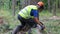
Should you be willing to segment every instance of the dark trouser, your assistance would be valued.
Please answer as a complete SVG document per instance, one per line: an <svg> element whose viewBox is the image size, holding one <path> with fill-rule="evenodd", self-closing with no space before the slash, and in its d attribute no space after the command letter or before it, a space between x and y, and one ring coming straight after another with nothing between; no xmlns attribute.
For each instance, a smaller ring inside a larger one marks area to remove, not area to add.
<svg viewBox="0 0 60 34"><path fill-rule="evenodd" d="M31 27L36 27L37 25L35 21L34 23L34 20L30 18L31 19L25 19L23 18L19 15L18 14L18 18L21 23L21 25L17 26L17 27L13 32L13 34L17 34L17 32L18 32L27 24Z"/></svg>

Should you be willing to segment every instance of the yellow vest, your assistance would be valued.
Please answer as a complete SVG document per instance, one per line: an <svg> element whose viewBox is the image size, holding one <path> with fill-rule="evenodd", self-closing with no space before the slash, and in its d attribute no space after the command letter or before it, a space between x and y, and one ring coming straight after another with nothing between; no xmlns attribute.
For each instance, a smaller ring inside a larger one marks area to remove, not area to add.
<svg viewBox="0 0 60 34"><path fill-rule="evenodd" d="M24 18L26 19L33 18L34 18L34 17L30 15L30 13L32 9L37 10L37 6L33 5L30 5L21 10L18 14Z"/></svg>

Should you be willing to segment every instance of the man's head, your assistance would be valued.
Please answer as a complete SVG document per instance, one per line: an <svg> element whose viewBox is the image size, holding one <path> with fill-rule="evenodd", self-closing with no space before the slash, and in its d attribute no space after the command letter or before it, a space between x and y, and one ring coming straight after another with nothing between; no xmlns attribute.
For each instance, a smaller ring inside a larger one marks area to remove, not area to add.
<svg viewBox="0 0 60 34"><path fill-rule="evenodd" d="M41 1L37 3L38 10L42 11L44 8L44 3Z"/></svg>

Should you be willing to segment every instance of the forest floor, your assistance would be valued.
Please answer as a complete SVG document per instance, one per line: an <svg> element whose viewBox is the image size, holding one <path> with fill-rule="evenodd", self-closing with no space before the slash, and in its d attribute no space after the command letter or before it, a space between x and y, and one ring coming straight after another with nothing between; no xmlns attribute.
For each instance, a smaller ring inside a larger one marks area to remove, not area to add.
<svg viewBox="0 0 60 34"><path fill-rule="evenodd" d="M48 34L60 34L60 13L57 13L57 16L53 16L51 13L47 12L44 12L40 13L40 18L39 18L41 22L43 22L46 27L45 32L41 34L45 34L45 33ZM16 26L20 24L20 23L17 18L17 14L16 12L16 16L12 16L11 12L5 11L1 11L0 14L0 16L4 17L3 18L3 22L5 23L1 24L0 25L1 25L0 30L0 34L11 34L12 31ZM37 33L35 32L37 32L34 28L32 32L35 34ZM10 29L12 30L7 30L6 30L7 28Z"/></svg>

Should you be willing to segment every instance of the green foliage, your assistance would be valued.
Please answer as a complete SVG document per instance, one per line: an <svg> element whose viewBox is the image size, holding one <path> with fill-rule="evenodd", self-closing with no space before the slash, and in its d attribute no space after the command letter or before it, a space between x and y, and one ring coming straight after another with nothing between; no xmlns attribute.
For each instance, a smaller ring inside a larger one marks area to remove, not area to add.
<svg viewBox="0 0 60 34"><path fill-rule="evenodd" d="M17 18L17 14L16 16L13 16L10 12L6 11L2 11L1 9L0 16L2 16L4 20L5 21L3 25L1 25L2 27L1 31L5 32L3 31L7 29L8 26L8 29L12 29L15 28L19 23L20 25L20 23Z"/></svg>
<svg viewBox="0 0 60 34"><path fill-rule="evenodd" d="M0 28L2 27L2 29L0 29L0 33L1 31L3 32L4 30L6 30L6 29L8 27L9 29L12 29L14 28L21 23L18 21L18 19L17 19L17 13L19 12L19 9L18 8L19 8L19 5L21 7L21 5L20 5L21 3L20 2L23 2L23 0L17 0L17 3L18 5L16 6L16 12L15 12L16 13L14 17L12 14L13 14L11 9L9 9L10 6L12 6L12 1L9 0L0 0L0 1L3 1L4 5L0 4L0 16L3 16L3 18L5 22L5 24L2 25L2 24ZM43 12L40 13L40 20L42 20L44 23L46 27L46 30L49 34L60 34L60 25L58 25L60 23L60 20L49 20L48 18L50 18L52 16L52 13L49 12L48 10L44 10ZM45 7L48 7L47 0L43 0L44 3L46 3L45 5ZM57 16L60 16L60 13L57 11ZM11 32L9 30L7 33L11 34ZM34 34L36 30L34 29ZM47 19L47 20L44 20ZM19 2L19 1L21 1ZM9 4L10 3L10 5ZM6 23L8 23L6 24ZM60 9L59 9L60 10ZM5 32L4 32L5 33ZM2 34L3 34L3 33Z"/></svg>
<svg viewBox="0 0 60 34"><path fill-rule="evenodd" d="M4 4L3 9L9 9L9 0L2 0Z"/></svg>
<svg viewBox="0 0 60 34"><path fill-rule="evenodd" d="M48 33L53 34L59 34L60 26L59 28L60 25L58 25L60 22L59 20L49 20L45 23Z"/></svg>
<svg viewBox="0 0 60 34"><path fill-rule="evenodd" d="M47 10L43 10L40 14L40 16L44 16L44 15L48 17L52 16L52 14Z"/></svg>
<svg viewBox="0 0 60 34"><path fill-rule="evenodd" d="M53 15L46 10L44 10L44 11L40 13L40 21L41 19L44 23L46 27L46 31L49 33L50 32L52 34L60 34L60 25L58 25L60 22L60 20L48 20L50 19L45 20L44 18L48 17L46 18L48 18L52 16ZM16 26L20 24L20 23L17 18L17 15L18 11L16 11L16 15L14 16L13 17L12 13L6 10L1 10L0 12L0 16L4 16L3 17L5 21L5 23L8 23L4 25L6 26L2 26L3 27L2 31L3 31L7 28L7 26L9 26L9 29L12 29L16 27ZM7 33L11 33L9 30ZM36 32L35 29L34 30L33 28L34 32ZM6 32L4 32L4 33L5 33ZM7 25L7 24L8 24L8 25Z"/></svg>
<svg viewBox="0 0 60 34"><path fill-rule="evenodd" d="M45 8L46 9L48 9L48 0L41 0L44 2Z"/></svg>

